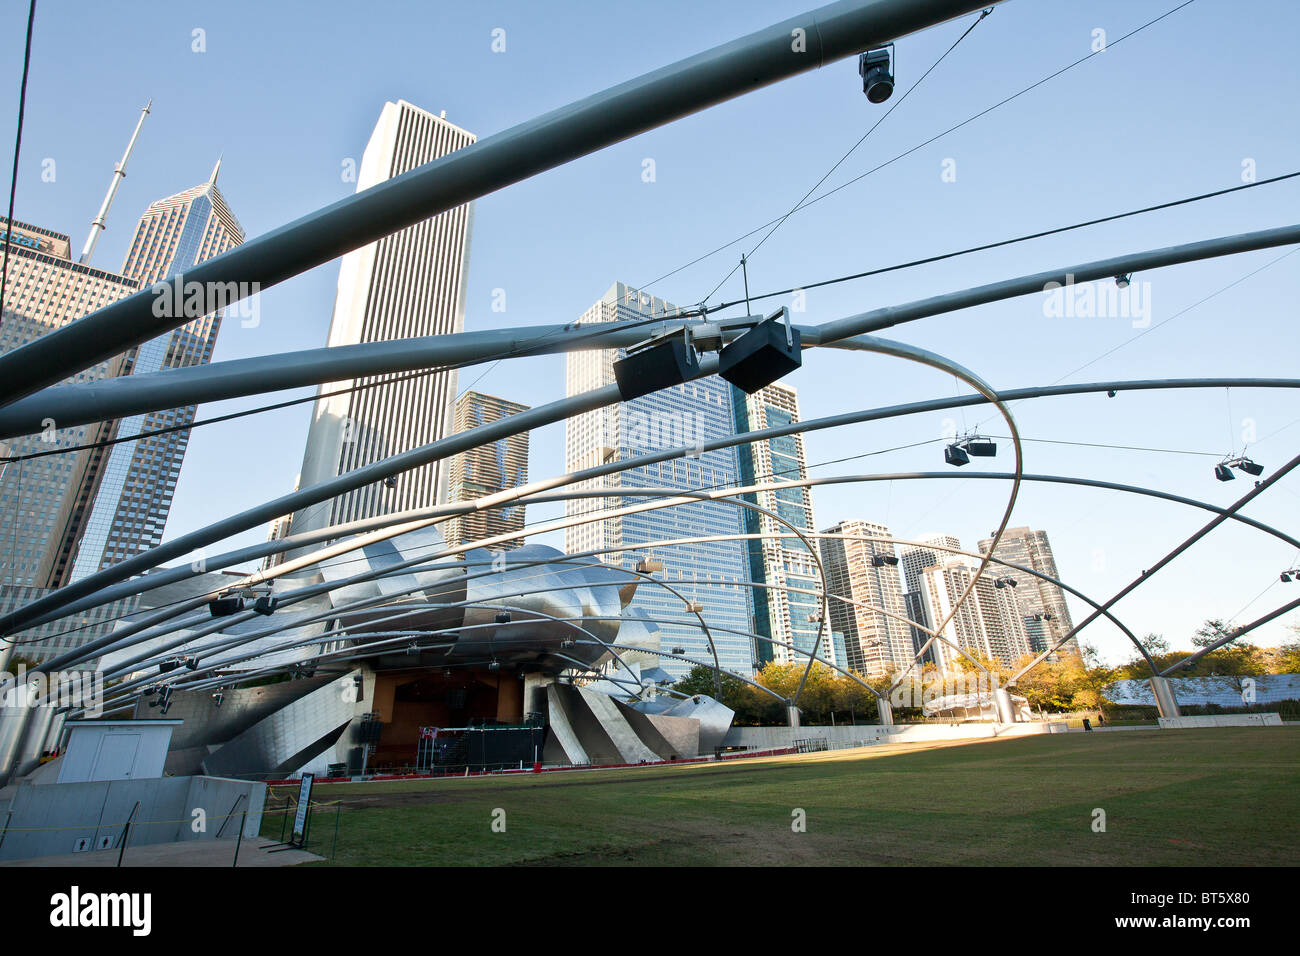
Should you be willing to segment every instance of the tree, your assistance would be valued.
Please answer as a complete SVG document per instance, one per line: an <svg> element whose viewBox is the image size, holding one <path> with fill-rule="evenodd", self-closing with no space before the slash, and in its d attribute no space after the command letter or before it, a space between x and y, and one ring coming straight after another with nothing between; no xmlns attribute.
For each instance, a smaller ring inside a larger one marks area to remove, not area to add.
<svg viewBox="0 0 1300 956"><path fill-rule="evenodd" d="M1220 619L1207 619L1195 633L1191 640L1194 645L1202 648L1207 647L1228 636L1232 633L1232 629Z"/></svg>
<svg viewBox="0 0 1300 956"><path fill-rule="evenodd" d="M1166 638L1159 634L1153 632L1147 634L1140 638L1140 642L1147 652L1154 657L1159 655L1166 654L1170 651L1170 646Z"/></svg>

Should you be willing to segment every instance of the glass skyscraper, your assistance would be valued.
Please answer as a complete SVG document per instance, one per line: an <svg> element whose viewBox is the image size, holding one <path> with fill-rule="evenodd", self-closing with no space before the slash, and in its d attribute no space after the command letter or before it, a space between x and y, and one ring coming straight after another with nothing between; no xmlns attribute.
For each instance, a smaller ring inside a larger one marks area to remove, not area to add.
<svg viewBox="0 0 1300 956"><path fill-rule="evenodd" d="M752 589L755 633L772 641L756 640L755 659L759 664L774 660L781 663L807 661L806 657L785 645L807 652L816 649L819 624L810 619L820 609L821 580L814 557L789 528L766 514L746 509L742 516L747 534L763 535L745 542L751 578L757 586ZM797 433L737 446L741 483L745 485L773 483L807 478L803 436ZM794 388L776 381L749 395L733 386L732 393L738 434L799 422L798 395ZM776 514L802 532L816 531L809 487L790 487L745 495L746 500ZM827 623L818 656L840 666L846 665Z"/></svg>
<svg viewBox="0 0 1300 956"><path fill-rule="evenodd" d="M607 548L598 559L633 570L641 558L653 557L664 565L656 577L672 584L689 601L698 602L715 638L721 667L749 676L753 667L749 578L745 545L737 540L661 546L655 540L743 534L742 509L719 502L700 502L664 509L593 520L566 530L565 551L571 554ZM734 434L735 418L731 385L714 375L573 417L566 422L566 469L571 471L635 457L656 450L704 442ZM709 489L734 485L739 477L739 459L734 446L633 469L570 486L576 489L609 490L609 497L566 502L566 515L578 516L650 501L628 493L633 487ZM661 651L681 648L685 655L700 661L712 661L708 644L692 614L685 613L683 600L648 581L641 581L630 606L669 623L660 623ZM676 306L616 282L606 294L580 317L579 324L642 320L677 312ZM566 358L566 392L569 396L614 383L613 363L625 353L623 349L570 352ZM691 665L665 658L663 668L677 677Z"/></svg>
<svg viewBox="0 0 1300 956"><path fill-rule="evenodd" d="M84 498L60 544L54 575L57 584L76 581L160 544L190 434L185 427L194 420L196 405L135 415L117 422L114 438L124 438L177 426L181 429L99 449L85 482ZM219 161L207 182L152 204L141 217L122 271L142 288L173 277L244 242L244 233L217 186ZM217 310L127 352L125 373L140 374L209 363L221 325L222 313Z"/></svg>

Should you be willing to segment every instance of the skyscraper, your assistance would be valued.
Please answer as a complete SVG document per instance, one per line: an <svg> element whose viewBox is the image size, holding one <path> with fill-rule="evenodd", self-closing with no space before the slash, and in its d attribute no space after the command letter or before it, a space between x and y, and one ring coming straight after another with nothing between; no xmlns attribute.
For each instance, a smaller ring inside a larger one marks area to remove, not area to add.
<svg viewBox="0 0 1300 956"><path fill-rule="evenodd" d="M528 472L529 432L522 432L457 454L450 460L448 502L453 503L469 501L526 484ZM525 506L521 504L508 505L454 517L441 526L445 542L451 547L488 537L519 532L524 528ZM460 397L455 404L454 430L457 434L527 410L529 406L470 390ZM522 546L524 539L513 539L488 547L495 552Z"/></svg>
<svg viewBox="0 0 1300 956"><path fill-rule="evenodd" d="M60 429L52 419L43 433L9 439L0 478L0 584L23 588L48 588L58 582L54 569L59 550L51 544L62 540L74 522L73 507L78 504L88 471L92 471L91 452L44 453L97 442L112 436L112 423L96 423ZM137 290L138 280L74 262L71 257L69 236L25 223L0 219L9 256L0 334L0 352L11 351ZM67 382L85 382L121 374L127 356L117 356L68 378Z"/></svg>
<svg viewBox="0 0 1300 956"><path fill-rule="evenodd" d="M750 591L745 547L738 540L655 547L653 540L742 533L741 509L720 502L703 502L619 517L601 518L565 530L565 551L571 554L602 549L600 560L633 569L640 558L652 555L664 565L657 577L670 582L690 601L703 605L702 615L713 628L721 667L748 675L752 669ZM566 469L571 471L634 457L655 450L705 442L735 433L731 385L715 375L572 417L566 421ZM633 488L708 488L734 485L739 475L736 448L724 448L577 483L572 488L610 491L609 497L566 501L566 515L578 516L645 502L627 491ZM696 660L712 660L699 624L684 624L683 601L649 581L641 582L629 609L641 608L651 618L674 621L660 625L664 651L677 647ZM581 324L642 320L679 311L675 306L618 282L577 321ZM568 353L566 357L566 394L572 395L614 383L613 363L625 350L608 349ZM666 658L663 669L677 676L690 666Z"/></svg>
<svg viewBox="0 0 1300 956"><path fill-rule="evenodd" d="M189 438L188 426L194 419L196 405L133 416L117 422L114 437L120 439L164 429L180 429L114 445L95 456L85 484L85 507L75 507L74 518L60 542L54 574L58 583L76 581L160 544ZM217 186L220 160L206 182L151 204L140 219L122 271L144 288L177 275L244 242L244 233ZM124 372L142 374L209 363L223 319L220 309L130 350Z"/></svg>
<svg viewBox="0 0 1300 956"><path fill-rule="evenodd" d="M956 613L942 628L937 627L948 615L969 584L978 566L973 560L959 556L947 559L938 565L929 567L921 574L920 589L927 606L927 624L948 641L979 657L1010 666L1029 652L1029 643L1014 589L1009 587L997 588L996 578L987 574L981 575L974 588ZM942 670L956 670L959 654L951 645L937 641L933 644L936 662Z"/></svg>
<svg viewBox="0 0 1300 956"><path fill-rule="evenodd" d="M1073 625L1063 589L1032 574L1004 567L997 567L997 575L1012 578L1017 582L1016 595L1031 632L1037 638L1031 642L1035 653L1040 653L1053 645L1072 629ZM994 557L1059 579L1051 546L1046 531L1035 531L1028 527L1006 528ZM984 539L979 542L979 551L987 555L992 539ZM1062 649L1078 652L1077 639L1073 638Z"/></svg>
<svg viewBox="0 0 1300 956"><path fill-rule="evenodd" d="M0 604L6 611L160 543L187 443L194 405L61 430L52 420L44 433L9 441L9 454L18 457L86 445L101 445L17 461L7 460L0 475L0 554L4 554ZM72 262L68 236L16 222L4 232L11 249L0 350L9 351L134 291L177 274L242 242L245 236L216 185L220 162L205 183L152 204L141 217L120 275L86 265L113 193L105 201L80 262ZM78 382L206 363L211 357L222 316L219 310L69 378ZM25 654L38 659L93 638L126 605L116 603L90 610L76 626L57 621L34 628L23 636ZM178 426L179 430L106 446L102 442ZM115 185L126 158L115 172Z"/></svg>
<svg viewBox="0 0 1300 956"><path fill-rule="evenodd" d="M756 584L752 594L755 633L778 643L756 640L755 661L807 661L805 657L782 645L792 644L802 651L813 650L818 640L818 623L809 619L821 606L821 579L813 556L799 538L791 537L789 529L766 514L746 509L742 516L746 534L762 534L762 538L745 542L751 578ZM737 446L741 482L744 486L807 478L803 436L797 433ZM739 434L800 421L797 391L777 381L749 395L733 387L732 398L736 414L736 430ZM816 528L810 491L806 486L763 491L745 496L749 501L784 518L801 531L811 532ZM834 643L827 626L819 654L842 667L846 662L835 659Z"/></svg>
<svg viewBox="0 0 1300 956"><path fill-rule="evenodd" d="M831 623L835 631L844 633L848 669L874 678L890 673L900 673L911 664L914 654L910 628L907 621L894 544L886 539L892 537L889 528L883 525L853 520L840 522L824 533L846 537L821 539L821 552L827 575L829 593L852 600L852 604L831 599L829 605Z"/></svg>
<svg viewBox="0 0 1300 956"><path fill-rule="evenodd" d="M922 589L922 574L926 569L937 565L951 557L951 552L924 546L929 543L945 548L960 549L959 539L950 535L933 534L922 537L919 545L902 546L900 555L904 579L904 602L909 620L930 627L928 603ZM914 652L919 652L931 636L919 627L913 626L911 630ZM936 658L933 646L925 652L922 663L935 663Z"/></svg>
<svg viewBox="0 0 1300 956"><path fill-rule="evenodd" d="M327 345L335 346L463 331L468 259L473 203L445 212L343 255ZM387 375L320 385L319 394L365 385L355 392L318 399L307 440L300 480L305 488L387 457L449 436L458 378L454 369L419 376ZM357 181L358 192L476 142L474 135L401 99L385 104L362 158ZM446 499L446 465L433 462L403 474L392 486L382 481L297 512L292 519L292 532L313 530L401 510L430 507Z"/></svg>

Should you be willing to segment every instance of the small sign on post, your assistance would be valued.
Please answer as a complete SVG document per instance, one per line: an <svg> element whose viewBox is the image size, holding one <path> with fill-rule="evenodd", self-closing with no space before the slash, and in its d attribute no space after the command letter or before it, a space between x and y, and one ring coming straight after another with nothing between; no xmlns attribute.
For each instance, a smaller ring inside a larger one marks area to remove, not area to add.
<svg viewBox="0 0 1300 956"><path fill-rule="evenodd" d="M301 849L305 844L310 806L310 800L314 777L313 773L304 773L301 780L298 803L294 821L291 839L291 844Z"/></svg>

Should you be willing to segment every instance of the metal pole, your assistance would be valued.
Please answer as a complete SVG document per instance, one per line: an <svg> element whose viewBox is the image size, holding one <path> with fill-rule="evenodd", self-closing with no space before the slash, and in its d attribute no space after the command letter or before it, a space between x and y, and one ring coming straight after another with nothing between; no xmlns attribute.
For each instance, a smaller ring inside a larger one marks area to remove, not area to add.
<svg viewBox="0 0 1300 956"><path fill-rule="evenodd" d="M487 498L475 503L448 505L375 517L251 546L212 557L205 562L208 569L215 570L343 536L414 519L469 513L488 503ZM1195 379L1135 380L1013 389L998 393L1008 403L1035 398L1118 391L1139 391L1184 388L1300 388L1300 379L1274 378L1199 378ZM708 451L794 433L882 419L985 404L989 400L978 394L942 398L837 415L715 440L702 446ZM33 626L200 574L186 565L156 570L145 576L103 588L88 597L57 604L59 609L22 620L21 625ZM1212 511L1222 511L1213 505L1151 489L1062 476L1026 475L1023 480L1081 484L1154 496ZM603 466L571 474L561 481L535 483L517 490L512 496L491 496L501 505L508 501L539 502L551 499L533 492L539 488L569 483L609 473L611 466ZM1233 520L1248 523L1300 549L1300 541L1248 516L1233 514ZM651 464L678 456L681 449L673 449L618 463L619 468ZM887 480L954 477L947 473L912 473L887 476ZM975 472L961 478L1009 477ZM857 347L856 340L848 340L833 347ZM0 620L0 627L7 626L7 620Z"/></svg>
<svg viewBox="0 0 1300 956"><path fill-rule="evenodd" d="M243 831L246 825L247 813L247 808L242 813L241 824L238 832L234 857L232 864L232 868L237 867L240 848L242 841Z"/></svg>
<svg viewBox="0 0 1300 956"><path fill-rule="evenodd" d="M67 427L150 411L315 384L349 380L371 375L477 363L517 353L539 354L634 345L666 325L603 330L600 336L564 325L525 327L352 345L272 355L79 384L54 386L0 410L0 438L39 433L48 417ZM1076 264L845 317L820 326L796 326L805 347L836 345L844 338L1000 300L1044 292L1049 283L1079 282L1300 242L1300 225L1283 227L1205 240Z"/></svg>
<svg viewBox="0 0 1300 956"><path fill-rule="evenodd" d="M990 0L840 0L701 53L528 121L358 193L204 262L164 283L182 298L187 283L256 283L263 289L456 206L699 110L986 6ZM0 382L5 383L5 400L10 402L188 322L186 316L155 316L156 294L145 290L0 357Z"/></svg>

